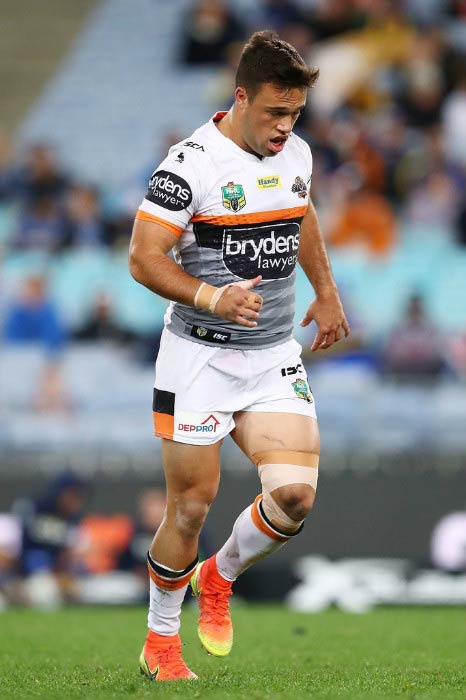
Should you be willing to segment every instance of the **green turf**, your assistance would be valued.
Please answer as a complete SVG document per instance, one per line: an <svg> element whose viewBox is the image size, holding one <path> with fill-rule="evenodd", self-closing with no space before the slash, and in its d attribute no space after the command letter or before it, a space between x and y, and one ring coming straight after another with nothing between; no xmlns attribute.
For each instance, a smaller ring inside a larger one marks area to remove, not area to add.
<svg viewBox="0 0 466 700"><path fill-rule="evenodd" d="M49 700L113 698L192 698L296 700L303 698L338 700L342 698L360 699L393 698L436 700L466 700L466 611L462 609L383 609L361 616L334 611L313 615L294 614L280 606L236 606L234 613L236 643L230 656L224 659L209 657L198 645L195 629L195 609L187 610L183 616L184 657L200 678L198 682L152 683L138 674L137 661L145 630L145 609L70 609L55 613L42 613L25 610L9 611L0 615L0 698L43 698Z"/></svg>

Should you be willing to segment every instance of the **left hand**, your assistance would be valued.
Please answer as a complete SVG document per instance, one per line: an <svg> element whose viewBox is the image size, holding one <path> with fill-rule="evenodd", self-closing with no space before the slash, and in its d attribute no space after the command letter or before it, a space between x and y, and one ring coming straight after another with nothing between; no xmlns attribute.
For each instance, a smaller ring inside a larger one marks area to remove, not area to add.
<svg viewBox="0 0 466 700"><path fill-rule="evenodd" d="M350 328L343 309L338 293L336 293L324 298L318 297L312 302L300 324L303 328L307 326L314 320L316 323L318 330L313 343L310 351L314 352L319 349L327 349L330 347L342 337L342 329L346 338L350 333Z"/></svg>

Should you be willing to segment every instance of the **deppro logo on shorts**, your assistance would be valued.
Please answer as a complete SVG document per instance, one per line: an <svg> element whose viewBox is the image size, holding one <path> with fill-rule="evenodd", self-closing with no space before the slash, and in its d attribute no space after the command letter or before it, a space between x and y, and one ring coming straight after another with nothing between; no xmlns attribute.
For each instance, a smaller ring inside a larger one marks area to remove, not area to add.
<svg viewBox="0 0 466 700"><path fill-rule="evenodd" d="M175 411L175 420L176 432L181 435L197 437L200 436L213 436L220 428L221 422L214 413L208 414L193 413L191 412Z"/></svg>
<svg viewBox="0 0 466 700"><path fill-rule="evenodd" d="M160 170L153 173L149 182L149 188L145 198L162 207L171 211L180 211L187 208L192 203L192 191L187 181L174 173L163 170Z"/></svg>
<svg viewBox="0 0 466 700"><path fill-rule="evenodd" d="M228 270L237 276L246 279L261 275L264 280L279 279L286 279L292 274L297 262L299 246L300 228L299 224L294 222L258 226L251 228L226 228L224 232L223 247L223 257L224 263Z"/></svg>

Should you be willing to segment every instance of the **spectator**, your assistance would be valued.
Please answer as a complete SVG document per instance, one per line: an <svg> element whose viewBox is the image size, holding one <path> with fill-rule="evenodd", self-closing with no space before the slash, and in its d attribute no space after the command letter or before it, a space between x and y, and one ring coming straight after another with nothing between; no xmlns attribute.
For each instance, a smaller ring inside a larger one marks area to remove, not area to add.
<svg viewBox="0 0 466 700"><path fill-rule="evenodd" d="M458 208L459 195L454 180L445 172L438 171L431 174L419 185L410 192L406 206L405 218L410 224L423 225L429 227L437 227L441 230L450 231L454 225Z"/></svg>
<svg viewBox="0 0 466 700"><path fill-rule="evenodd" d="M290 41L288 37L283 36L283 30L289 25L295 25L299 26L304 24L305 20L304 14L296 5L292 0L262 0L259 11L260 27L268 27L280 33L283 39ZM301 53L301 47L293 44L297 50Z"/></svg>
<svg viewBox="0 0 466 700"><path fill-rule="evenodd" d="M4 337L6 342L12 345L36 345L45 351L46 363L42 376L40 377L35 406L38 410L52 411L68 409L68 404L61 378L58 362L59 355L65 345L65 331L54 303L47 296L45 280L39 276L31 276L24 281L20 297L7 308L4 331Z"/></svg>
<svg viewBox="0 0 466 700"><path fill-rule="evenodd" d="M125 514L104 515L95 513L84 516L77 531L72 554L73 566L76 573L81 573L99 575L109 573L117 569L119 557L128 545L133 529L133 524L130 517Z"/></svg>
<svg viewBox="0 0 466 700"><path fill-rule="evenodd" d="M47 297L46 282L42 276L30 276L24 281L19 298L7 308L4 335L6 341L11 344L35 344L42 345L51 356L62 350L65 340L65 332L54 303Z"/></svg>
<svg viewBox="0 0 466 700"><path fill-rule="evenodd" d="M184 25L186 34L183 38L182 55L182 61L189 65L214 65L221 66L225 61L225 52L229 44L244 38L245 30L242 24L229 9L225 0L196 0L188 18Z"/></svg>
<svg viewBox="0 0 466 700"><path fill-rule="evenodd" d="M407 59L404 63L399 75L402 85L399 100L408 124L422 129L433 126L439 122L442 102L445 92L445 78L442 69L443 45L439 33L435 30L416 35L412 43Z"/></svg>
<svg viewBox="0 0 466 700"><path fill-rule="evenodd" d="M137 507L137 516L133 533L126 549L122 552L118 564L119 569L132 572L142 577L145 583L147 576L147 552L149 551L155 532L161 524L165 514L166 500L165 493L159 489L154 488L144 490L139 497Z"/></svg>
<svg viewBox="0 0 466 700"><path fill-rule="evenodd" d="M67 192L65 199L65 209L63 227L64 244L76 247L98 247L107 242L107 236L106 227L101 214L99 196L97 188L89 185L80 185L74 184Z"/></svg>
<svg viewBox="0 0 466 700"><path fill-rule="evenodd" d="M11 238L10 243L11 247L22 250L34 250L53 253L59 250L63 244L63 222L57 202L51 195L42 195L35 198L23 212L19 219L16 231Z"/></svg>
<svg viewBox="0 0 466 700"><path fill-rule="evenodd" d="M349 195L348 199L335 214L333 224L329 227L328 243L334 247L362 246L375 256L384 256L393 248L396 238L396 223L394 213L389 203L384 196L363 187L361 187Z"/></svg>
<svg viewBox="0 0 466 700"><path fill-rule="evenodd" d="M318 2L314 4L310 19L311 27L314 35L315 41L321 41L346 33L350 31L364 26L366 19L363 13L358 12L347 0L327 0L324 2Z"/></svg>
<svg viewBox="0 0 466 700"><path fill-rule="evenodd" d="M105 292L100 292L95 299L94 305L89 316L81 327L74 331L73 338L77 340L89 341L108 340L122 343L131 339L132 334L122 329L115 320L112 308L112 298Z"/></svg>
<svg viewBox="0 0 466 700"><path fill-rule="evenodd" d="M63 472L50 484L43 497L37 500L27 500L19 502L15 508L17 514L21 517L23 530L23 539L21 557L21 569L27 580L25 591L27 600L32 604L38 603L45 606L59 604L64 600L73 597L73 591L70 549L76 534L76 528L81 518L87 494L84 482L71 472Z"/></svg>
<svg viewBox="0 0 466 700"><path fill-rule="evenodd" d="M397 380L417 381L426 382L438 379L445 369L445 361L442 341L438 330L427 316L422 298L418 295L412 295L408 301L404 318L392 331L382 352L382 361L384 374Z"/></svg>
<svg viewBox="0 0 466 700"><path fill-rule="evenodd" d="M21 182L22 190L25 200L30 203L43 197L49 197L56 201L60 201L68 185L69 180L61 170L52 149L50 145L43 143L39 143L30 147L26 157L26 162L21 174Z"/></svg>
<svg viewBox="0 0 466 700"><path fill-rule="evenodd" d="M120 557L118 568L125 571L130 571L139 576L147 583L147 555L153 540L154 534L163 521L166 505L166 497L164 491L156 488L143 490L138 500L138 510L133 533L127 547ZM199 557L201 561L211 554L206 534L202 533L199 545Z"/></svg>

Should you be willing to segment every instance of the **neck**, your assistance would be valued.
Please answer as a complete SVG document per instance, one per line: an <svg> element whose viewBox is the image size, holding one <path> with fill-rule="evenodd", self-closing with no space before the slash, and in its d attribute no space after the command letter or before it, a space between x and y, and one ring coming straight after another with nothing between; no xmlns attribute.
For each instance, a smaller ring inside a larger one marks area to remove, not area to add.
<svg viewBox="0 0 466 700"><path fill-rule="evenodd" d="M234 104L222 120L216 123L217 127L223 135L230 139L244 151L257 155L248 145L241 136L241 121Z"/></svg>

